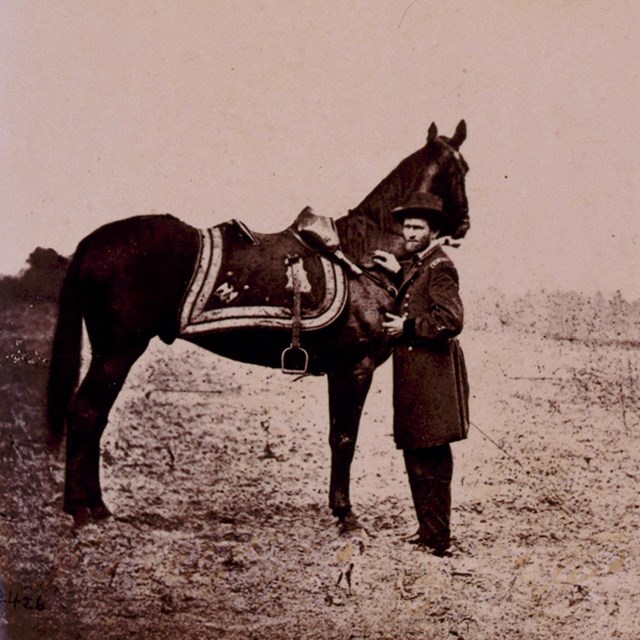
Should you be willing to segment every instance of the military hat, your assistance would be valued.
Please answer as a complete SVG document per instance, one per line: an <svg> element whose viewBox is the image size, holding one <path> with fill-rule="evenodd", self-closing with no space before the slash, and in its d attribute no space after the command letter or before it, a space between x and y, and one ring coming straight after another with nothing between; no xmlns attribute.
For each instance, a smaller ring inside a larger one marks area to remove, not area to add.
<svg viewBox="0 0 640 640"><path fill-rule="evenodd" d="M414 192L404 204L391 210L392 214L397 221L401 223L408 217L424 218L428 220L433 220L441 226L445 223L445 217L443 211L443 204L441 198L430 193L422 192Z"/></svg>

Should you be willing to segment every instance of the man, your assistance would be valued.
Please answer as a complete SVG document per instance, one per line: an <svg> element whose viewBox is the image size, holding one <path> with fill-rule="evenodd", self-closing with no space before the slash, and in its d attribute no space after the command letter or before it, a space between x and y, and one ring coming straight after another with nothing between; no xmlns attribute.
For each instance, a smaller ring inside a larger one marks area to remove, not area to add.
<svg viewBox="0 0 640 640"><path fill-rule="evenodd" d="M450 443L466 438L468 427L468 385L462 351L456 338L463 326L463 306L459 295L457 270L439 244L434 242L446 227L440 198L426 193L414 193L406 204L393 210L392 214L402 224L407 258L400 263L393 254L377 249L372 260L398 277L399 287L395 313L387 313L383 325L388 334L396 339L393 356L394 384L394 437L397 447L402 449L419 526L416 537L412 541L440 556L447 555L450 543L451 482L453 465Z"/></svg>

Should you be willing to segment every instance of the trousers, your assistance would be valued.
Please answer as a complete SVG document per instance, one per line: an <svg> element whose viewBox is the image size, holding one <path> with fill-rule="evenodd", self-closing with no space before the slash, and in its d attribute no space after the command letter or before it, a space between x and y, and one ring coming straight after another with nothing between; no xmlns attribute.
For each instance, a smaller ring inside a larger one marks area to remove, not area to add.
<svg viewBox="0 0 640 640"><path fill-rule="evenodd" d="M429 448L413 449L405 449L403 453L414 505L419 525L418 535L421 542L431 547L446 549L450 544L451 483L453 471L453 459L450 445L446 444Z"/></svg>

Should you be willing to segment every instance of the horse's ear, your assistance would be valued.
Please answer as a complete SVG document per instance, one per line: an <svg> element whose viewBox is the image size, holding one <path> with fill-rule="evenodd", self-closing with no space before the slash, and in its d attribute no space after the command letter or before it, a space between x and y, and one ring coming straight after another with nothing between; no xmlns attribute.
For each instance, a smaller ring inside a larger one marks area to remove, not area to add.
<svg viewBox="0 0 640 640"><path fill-rule="evenodd" d="M438 132L436 124L432 122L428 130L427 143L433 140L437 136Z"/></svg>
<svg viewBox="0 0 640 640"><path fill-rule="evenodd" d="M453 137L450 142L451 146L458 150L462 144L466 140L467 132L466 123L464 119L459 122Z"/></svg>

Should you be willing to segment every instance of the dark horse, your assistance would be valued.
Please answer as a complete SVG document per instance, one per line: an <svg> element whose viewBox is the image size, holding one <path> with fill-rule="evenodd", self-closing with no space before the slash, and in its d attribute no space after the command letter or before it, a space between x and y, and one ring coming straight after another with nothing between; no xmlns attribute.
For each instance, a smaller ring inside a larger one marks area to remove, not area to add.
<svg viewBox="0 0 640 640"><path fill-rule="evenodd" d="M155 335L170 344L178 335L178 313L199 252L199 231L170 215L130 217L101 227L79 242L61 290L59 314L53 345L48 390L49 444L60 445L66 423L67 439L64 509L79 524L111 515L102 498L99 467L100 441L112 406L132 365L143 353ZM334 515L342 520L352 516L349 493L350 471L361 413L375 368L390 356L391 347L381 325L383 312L394 304L392 296L377 278L349 275L347 305L337 320L326 328L304 333L305 348L311 353L310 373L328 375L330 415L330 443L332 458L329 503ZM416 190L440 195L450 226L448 233L454 238L464 236L469 225L465 178L468 167L458 150L466 136L466 124L461 121L452 137L439 136L433 123L424 146L401 162L357 207L335 222L345 255L366 268L373 249L399 250L402 245L401 229L389 213ZM291 342L291 331L253 328L189 337L189 341L227 358L279 368L281 353ZM83 318L93 350L88 372L78 389Z"/></svg>

